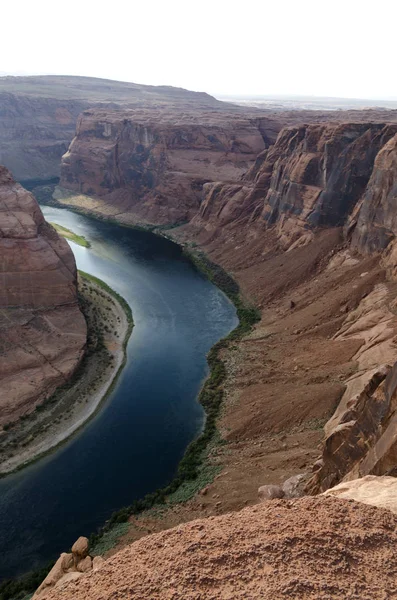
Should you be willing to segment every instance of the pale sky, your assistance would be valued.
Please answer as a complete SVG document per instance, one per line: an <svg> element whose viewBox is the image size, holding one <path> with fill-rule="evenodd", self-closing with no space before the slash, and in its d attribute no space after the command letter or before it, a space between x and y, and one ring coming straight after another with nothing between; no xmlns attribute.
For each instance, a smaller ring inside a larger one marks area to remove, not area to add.
<svg viewBox="0 0 397 600"><path fill-rule="evenodd" d="M0 72L10 74L54 74L85 75L155 85L165 84L217 94L292 94L360 98L397 98L397 57L396 46L397 0L254 0L162 0L95 0L3 0L0 45Z"/></svg>

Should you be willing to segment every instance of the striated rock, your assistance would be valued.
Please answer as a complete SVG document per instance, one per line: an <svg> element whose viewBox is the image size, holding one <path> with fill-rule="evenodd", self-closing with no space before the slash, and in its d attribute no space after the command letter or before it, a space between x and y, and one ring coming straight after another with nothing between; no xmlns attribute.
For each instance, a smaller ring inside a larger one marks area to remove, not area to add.
<svg viewBox="0 0 397 600"><path fill-rule="evenodd" d="M0 252L2 259L0 266L0 380L0 425L8 423L29 412L39 403L69 378L82 358L86 341L86 322L78 306L76 268L74 258L68 245L45 220L34 197L14 181L8 169L0 166Z"/></svg>
<svg viewBox="0 0 397 600"><path fill-rule="evenodd" d="M392 369L381 369L374 374L362 392L355 397L351 398L344 413L339 410L339 418L337 424L330 428L324 443L324 449L322 463L316 471L307 486L307 491L314 493L326 490L341 481L346 482L370 474L379 475L396 473L397 457L397 416L396 412L397 402L397 362Z"/></svg>
<svg viewBox="0 0 397 600"><path fill-rule="evenodd" d="M350 220L349 229L353 231L352 244L362 252L369 253L376 251L383 250L397 234L397 218L395 208L397 197L397 134L386 143L377 156L371 177L359 206Z"/></svg>
<svg viewBox="0 0 397 600"><path fill-rule="evenodd" d="M0 162L12 171L18 180L47 180L59 177L61 158L66 151L75 133L77 118L82 111L92 106L153 106L157 108L173 106L180 111L184 107L211 108L224 107L223 103L205 93L193 92L168 86L148 86L87 77L57 76L7 77L0 77Z"/></svg>
<svg viewBox="0 0 397 600"><path fill-rule="evenodd" d="M19 180L48 180L59 177L61 156L65 153L74 134L77 117L88 105L84 99L73 100L66 97L40 97L24 93L22 83L18 82L16 88L4 83L10 78L0 78L0 103L1 107L0 122L0 163L6 165ZM5 91L9 89L14 91Z"/></svg>
<svg viewBox="0 0 397 600"><path fill-rule="evenodd" d="M346 499L350 499L370 505L387 509L396 514L397 514L397 480L395 477L383 476L381 477L368 475L362 478L342 483L324 492L323 495L336 497Z"/></svg>
<svg viewBox="0 0 397 600"><path fill-rule="evenodd" d="M254 165L247 173L239 185L214 184L205 188L206 195L199 212L192 224L199 228L216 228L245 218L246 225L263 223L267 228L273 226L284 248L291 248L311 242L313 228L326 226L331 227L343 225L361 198L371 177L375 160L380 150L386 146L397 132L396 123L353 123L304 125L284 128L279 135L275 144L258 156Z"/></svg>
<svg viewBox="0 0 397 600"><path fill-rule="evenodd" d="M84 111L77 124L76 135L62 161L60 186L78 194L84 194L98 198L119 214L132 213L136 218L157 223L172 223L189 219L199 210L203 185L209 181L226 180L238 180L251 165L259 152L265 148L265 143L257 123L252 120L231 113L202 111L197 115L192 109L181 114L174 111L134 110L95 110Z"/></svg>
<svg viewBox="0 0 397 600"><path fill-rule="evenodd" d="M390 304L391 297L388 284L379 284L360 303L356 310L350 312L340 330L335 336L335 340L361 339L363 343L353 359L357 361L358 369L346 382L346 390L334 414L324 427L325 435L322 460L317 464L313 475L306 488L310 493L319 493L341 482L370 474L380 475L393 473L397 462L397 452L394 446L394 441L397 424L395 394L397 372L395 340L397 333L397 320Z"/></svg>

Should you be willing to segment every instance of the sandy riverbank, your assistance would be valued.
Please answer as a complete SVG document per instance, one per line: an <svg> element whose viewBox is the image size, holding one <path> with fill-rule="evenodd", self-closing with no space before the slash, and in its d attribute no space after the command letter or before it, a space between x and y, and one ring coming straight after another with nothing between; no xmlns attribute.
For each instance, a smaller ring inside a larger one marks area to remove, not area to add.
<svg viewBox="0 0 397 600"><path fill-rule="evenodd" d="M13 426L0 434L0 474L6 474L22 467L53 449L71 436L88 420L92 417L113 386L125 362L127 342L132 329L132 320L123 306L123 301L118 299L109 288L79 274L79 288L89 331L87 353L71 382L57 391L27 418L21 419Z"/></svg>

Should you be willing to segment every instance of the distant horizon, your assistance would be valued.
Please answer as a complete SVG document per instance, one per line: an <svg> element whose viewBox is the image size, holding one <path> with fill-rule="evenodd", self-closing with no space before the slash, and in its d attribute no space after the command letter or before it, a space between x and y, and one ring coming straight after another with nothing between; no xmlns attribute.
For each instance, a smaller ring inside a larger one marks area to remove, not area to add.
<svg viewBox="0 0 397 600"><path fill-rule="evenodd" d="M3 16L7 24L0 39L3 73L18 75L51 74L82 76L89 72L93 77L155 86L164 85L205 92L213 95L274 96L287 95L388 101L397 97L397 86L394 75L396 5L390 0L377 0L376 6L363 4L360 0L334 0L332 4L310 0L284 0L280 2L248 0L242 5L234 5L226 0L203 0L198 4L191 5L181 0L153 0L149 3L114 1L106 10L99 10L95 0L69 0L68 9L60 13L50 0L23 1L6 5Z"/></svg>
<svg viewBox="0 0 397 600"><path fill-rule="evenodd" d="M46 72L14 72L0 71L0 77L69 77L94 79L147 86L160 87L169 87L185 89L189 91L201 93L206 93L218 99L226 99L230 98L252 100L271 99L312 100L347 101L397 102L397 96L385 97L376 96L370 97L326 95L295 93L265 92L261 93L255 92L223 92L211 91L203 89L193 89L187 88L182 85L177 85L165 83L156 84L150 83L144 83L140 81L134 81L123 79L116 79L109 77L100 77L95 75Z"/></svg>

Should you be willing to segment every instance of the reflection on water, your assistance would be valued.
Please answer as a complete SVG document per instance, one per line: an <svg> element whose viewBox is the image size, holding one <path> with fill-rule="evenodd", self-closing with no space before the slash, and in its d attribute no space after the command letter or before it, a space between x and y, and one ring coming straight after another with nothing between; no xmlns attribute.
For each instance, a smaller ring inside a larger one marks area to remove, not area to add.
<svg viewBox="0 0 397 600"><path fill-rule="evenodd" d="M183 256L178 246L151 233L133 230L81 216L64 209L42 207L47 220L58 223L89 239L92 247L87 249L70 242L78 267L102 279L125 298L132 308L135 326L128 345L128 361L117 386L98 415L75 437L57 451L23 470L0 481L0 578L11 576L44 563L69 547L76 537L89 534L116 510L171 480L186 447L199 431L203 421L203 410L196 400L200 386L207 373L206 354L212 345L237 325L234 307L220 291L200 275Z"/></svg>

